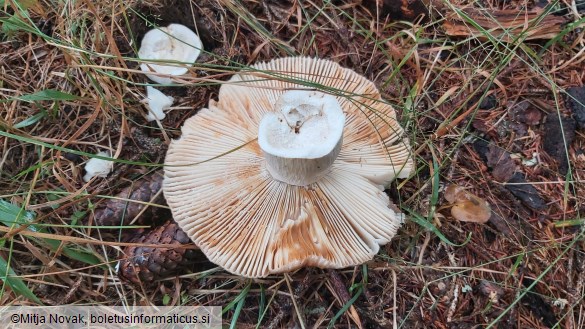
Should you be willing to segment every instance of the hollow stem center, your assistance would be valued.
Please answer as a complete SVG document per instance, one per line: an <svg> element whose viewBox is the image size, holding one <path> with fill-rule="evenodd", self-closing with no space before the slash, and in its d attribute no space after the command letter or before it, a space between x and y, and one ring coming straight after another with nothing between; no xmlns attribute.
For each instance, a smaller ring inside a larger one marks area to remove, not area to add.
<svg viewBox="0 0 585 329"><path fill-rule="evenodd" d="M274 111L265 115L260 122L258 140L261 149L263 150L268 171L277 180L293 185L304 186L315 182L325 174L338 156L341 148L345 116L336 98L332 96L316 91L303 91L295 90L286 92L275 103Z"/></svg>

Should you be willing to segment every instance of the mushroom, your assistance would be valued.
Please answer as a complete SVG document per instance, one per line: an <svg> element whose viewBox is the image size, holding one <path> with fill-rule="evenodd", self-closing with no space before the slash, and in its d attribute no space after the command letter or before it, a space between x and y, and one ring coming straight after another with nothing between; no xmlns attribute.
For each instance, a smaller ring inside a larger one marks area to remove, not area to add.
<svg viewBox="0 0 585 329"><path fill-rule="evenodd" d="M147 115L147 121L162 120L167 116L163 111L167 109L172 105L174 100L173 97L168 96L151 86L147 86L147 97L146 101L149 112Z"/></svg>
<svg viewBox="0 0 585 329"><path fill-rule="evenodd" d="M146 73L147 77L156 82L162 84L171 84L173 81L171 76L177 76L185 74L190 66L195 62L203 48L200 38L194 32L184 25L176 24L171 24L166 27L155 28L146 33L143 38L141 44L138 54L139 58L145 60L155 60L169 62L164 64L159 64L151 62L145 62L140 65L142 71L155 73Z"/></svg>
<svg viewBox="0 0 585 329"><path fill-rule="evenodd" d="M491 209L489 205L486 201L466 190L460 186L452 184L446 187L444 196L446 200L452 204L451 213L454 218L460 221L479 223L485 223L491 218Z"/></svg>
<svg viewBox="0 0 585 329"><path fill-rule="evenodd" d="M86 172L83 178L84 182L89 182L92 178L96 176L101 177L106 177L111 171L113 167L113 163L112 161L96 158L90 158L87 162L84 168ZM97 156L106 157L111 157L111 154L108 152L101 151L97 153Z"/></svg>
<svg viewBox="0 0 585 329"><path fill-rule="evenodd" d="M341 149L343 128L345 121L345 117L341 108L335 97L316 91L292 90L282 94L274 106L276 112L266 113L260 122L258 130L258 144L264 152L267 170L273 178L292 185L305 186L317 181L328 169L337 157Z"/></svg>
<svg viewBox="0 0 585 329"><path fill-rule="evenodd" d="M360 264L372 259L382 245L389 242L401 224L400 215L383 189L395 178L408 178L414 167L408 140L396 119L395 110L383 100L373 83L355 72L328 60L299 57L288 57L254 65L252 69L235 75L220 88L218 101L210 100L209 105L184 123L181 138L171 143L165 161L164 194L178 224L213 262L233 273L247 277L259 277L291 271L307 265L323 268L341 268Z"/></svg>

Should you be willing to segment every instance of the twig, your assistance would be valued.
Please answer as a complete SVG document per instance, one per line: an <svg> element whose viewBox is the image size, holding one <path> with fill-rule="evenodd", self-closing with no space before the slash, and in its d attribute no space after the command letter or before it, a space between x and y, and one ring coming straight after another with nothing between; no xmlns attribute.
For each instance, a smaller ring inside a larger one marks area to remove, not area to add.
<svg viewBox="0 0 585 329"><path fill-rule="evenodd" d="M289 274L285 274L285 279L291 295L291 299L297 315L301 329L306 329L302 315L296 301L295 295L292 288L290 281L291 281Z"/></svg>

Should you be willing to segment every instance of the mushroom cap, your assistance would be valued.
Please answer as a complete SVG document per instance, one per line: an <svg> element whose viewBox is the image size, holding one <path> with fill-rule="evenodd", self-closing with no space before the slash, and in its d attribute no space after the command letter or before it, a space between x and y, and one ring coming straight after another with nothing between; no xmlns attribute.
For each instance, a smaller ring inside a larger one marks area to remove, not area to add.
<svg viewBox="0 0 585 329"><path fill-rule="evenodd" d="M194 32L184 25L178 24L171 24L166 27L155 28L147 32L142 39L141 46L138 53L138 58L146 60L154 60L174 62L169 65L146 62L140 65L142 71L178 76L186 73L188 69L186 65L190 66L195 62L203 48L200 38ZM172 78L147 73L148 78L158 83L165 84L169 84L173 82Z"/></svg>
<svg viewBox="0 0 585 329"><path fill-rule="evenodd" d="M492 213L489 204L484 200L468 191L464 188L455 184L451 184L445 188L444 196L447 201L453 204L451 209L451 213L454 218L460 221L480 223L486 223L490 218Z"/></svg>
<svg viewBox="0 0 585 329"><path fill-rule="evenodd" d="M264 277L271 274L287 272L305 266L325 268L341 268L363 263L373 258L381 245L389 242L400 226L401 214L395 212L383 188L396 177L408 177L413 168L410 146L391 106L382 100L374 84L362 76L331 61L299 57L288 57L254 65L248 70L235 75L220 88L218 101L210 101L209 105L184 123L181 138L172 142L166 157L163 190L175 220L210 259L230 272L247 277ZM264 157L257 141L259 124L264 115L273 111L275 103L284 92L294 89L316 89L336 97L346 117L341 151L327 173L318 182L305 186L294 186L273 179L266 170Z"/></svg>

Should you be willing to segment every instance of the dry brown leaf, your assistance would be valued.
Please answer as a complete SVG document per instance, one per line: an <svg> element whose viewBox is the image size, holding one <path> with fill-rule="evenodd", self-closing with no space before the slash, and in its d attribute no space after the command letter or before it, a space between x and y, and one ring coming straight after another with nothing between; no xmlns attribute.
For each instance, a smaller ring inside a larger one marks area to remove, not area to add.
<svg viewBox="0 0 585 329"><path fill-rule="evenodd" d="M491 209L489 205L486 201L467 191L463 187L455 185L450 185L446 187L444 196L447 201L453 204L451 209L451 213L454 218L460 221L480 223L486 223L491 216Z"/></svg>
<svg viewBox="0 0 585 329"><path fill-rule="evenodd" d="M499 182L507 182L514 174L516 170L516 166L515 162L511 159L510 154L506 151L498 147L494 144L490 144L488 147L487 158L487 164L492 170L492 174L495 180Z"/></svg>

